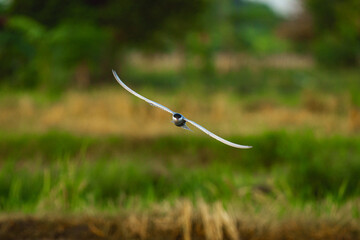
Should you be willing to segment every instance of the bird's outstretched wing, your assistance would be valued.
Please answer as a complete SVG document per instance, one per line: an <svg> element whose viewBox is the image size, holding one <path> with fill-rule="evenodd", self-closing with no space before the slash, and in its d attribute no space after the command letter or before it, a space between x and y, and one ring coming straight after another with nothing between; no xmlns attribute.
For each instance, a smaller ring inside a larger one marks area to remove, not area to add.
<svg viewBox="0 0 360 240"><path fill-rule="evenodd" d="M252 146L248 146L236 144L226 140L220 137L209 131L203 127L196 123L188 119L184 119L187 120L185 121L190 123L194 126L198 128L205 133L219 141L223 143L236 148L247 149L252 148Z"/></svg>
<svg viewBox="0 0 360 240"><path fill-rule="evenodd" d="M159 108L172 114L174 114L175 113L166 107L160 104L148 99L137 93L131 89L121 81L117 74L113 69L112 72L115 78L119 84L129 92L141 99L147 102L151 105Z"/></svg>

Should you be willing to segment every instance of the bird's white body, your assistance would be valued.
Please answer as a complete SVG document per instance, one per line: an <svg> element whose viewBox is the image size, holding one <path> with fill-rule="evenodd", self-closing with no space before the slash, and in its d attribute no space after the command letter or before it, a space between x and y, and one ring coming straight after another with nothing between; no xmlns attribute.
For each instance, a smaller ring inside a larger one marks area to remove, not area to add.
<svg viewBox="0 0 360 240"><path fill-rule="evenodd" d="M126 85L122 82L114 70L112 70L114 76L118 83L128 91L139 98L142 99L147 102L151 105L159 108L163 110L172 114L172 121L176 126L181 127L185 129L190 130L186 124L186 123L190 123L191 124L210 136L223 143L233 147L238 148L247 149L252 147L250 146L240 145L226 140L216 135L193 121L186 118L182 115L178 113L172 111L166 107L160 104L148 99L137 93L131 89Z"/></svg>

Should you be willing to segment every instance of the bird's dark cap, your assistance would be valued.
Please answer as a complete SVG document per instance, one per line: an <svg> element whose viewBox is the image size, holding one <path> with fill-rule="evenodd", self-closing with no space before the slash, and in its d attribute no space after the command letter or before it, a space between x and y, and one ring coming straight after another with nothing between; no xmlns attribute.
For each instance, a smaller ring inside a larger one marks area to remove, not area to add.
<svg viewBox="0 0 360 240"><path fill-rule="evenodd" d="M182 117L182 115L178 113L175 113L173 116L178 119Z"/></svg>

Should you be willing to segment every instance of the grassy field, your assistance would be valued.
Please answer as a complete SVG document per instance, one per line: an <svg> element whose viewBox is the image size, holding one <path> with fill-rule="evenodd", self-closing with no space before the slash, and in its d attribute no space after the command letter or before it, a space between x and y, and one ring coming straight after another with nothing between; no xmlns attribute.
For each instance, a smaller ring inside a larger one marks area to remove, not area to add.
<svg viewBox="0 0 360 240"><path fill-rule="evenodd" d="M149 239L153 237L223 239L254 239L276 239L280 236L287 240L295 235L299 238L326 239L348 238L355 239L360 235L360 221L359 182L360 164L358 160L360 145L360 137L316 137L310 133L295 133L275 132L254 136L235 136L229 139L236 141L245 141L253 145L257 151L241 151L227 147L205 137L172 136L151 138L104 136L75 136L69 133L52 132L44 134L2 134L0 140L1 168L0 173L0 191L1 227L0 235L4 238L37 236L77 238L126 238ZM13 234L21 228L24 235Z"/></svg>
<svg viewBox="0 0 360 240"><path fill-rule="evenodd" d="M197 131L189 132L172 126L170 116L134 98L113 82L117 88L101 88L88 91L74 90L61 93L34 91L19 92L2 90L0 97L0 239L16 239L16 229L25 229L29 226L36 226L35 235L54 238L47 229L58 227L63 237L79 234L79 238L125 238L149 239L153 236L190 239L199 237L209 239L275 239L280 235L286 240L295 235L302 239L357 239L360 234L360 136L360 114L357 96L357 71L332 72L317 70L302 71L298 70L257 71L247 70L247 76L234 75L227 83L220 83L220 77L212 80L212 86L224 86L223 90L198 87L202 80L189 88L184 85L175 91L165 79L176 75L133 74L134 86L145 85L147 88L135 89L147 96L162 103L234 142L253 146L252 150L237 150L222 144ZM151 84L141 81L147 77L153 80ZM298 78L307 80L299 86ZM345 81L340 84L334 80L341 78Z"/></svg>
<svg viewBox="0 0 360 240"><path fill-rule="evenodd" d="M253 201L253 193L260 193L273 202L279 197L284 198L292 204L304 205L321 201L330 201L340 204L357 197L360 193L359 177L360 165L358 158L360 151L360 137L343 137L319 138L309 133L290 134L277 132L248 137L234 137L230 139L238 142L242 140L254 146L257 151L241 151L229 148L207 138L191 137L167 137L140 139L134 138L73 136L68 134L54 132L42 135L3 135L0 140L0 150L2 158L2 168L0 174L1 207L3 211L17 211L36 212L40 207L73 211L90 207L101 209L132 205L134 203L145 206L154 203L164 201L174 202L178 199L185 198L195 201L200 198L208 202L220 200L226 203L240 200L242 202ZM354 208L353 216L359 216L358 209Z"/></svg>

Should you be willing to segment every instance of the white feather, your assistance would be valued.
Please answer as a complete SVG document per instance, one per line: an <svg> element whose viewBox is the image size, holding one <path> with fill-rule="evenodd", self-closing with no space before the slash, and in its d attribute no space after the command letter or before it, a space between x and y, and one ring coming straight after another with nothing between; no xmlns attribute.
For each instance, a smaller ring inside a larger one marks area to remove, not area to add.
<svg viewBox="0 0 360 240"><path fill-rule="evenodd" d="M225 144L236 148L247 149L252 148L251 146L239 145L224 139L220 137L209 131L200 125L188 119L185 119L186 121L190 123L194 126L198 128L205 133L217 140Z"/></svg>
<svg viewBox="0 0 360 240"><path fill-rule="evenodd" d="M115 78L119 84L129 92L141 99L147 102L151 105L159 108L172 114L174 114L175 113L166 107L160 104L148 99L137 93L131 89L121 81L117 74L113 69L112 72Z"/></svg>

